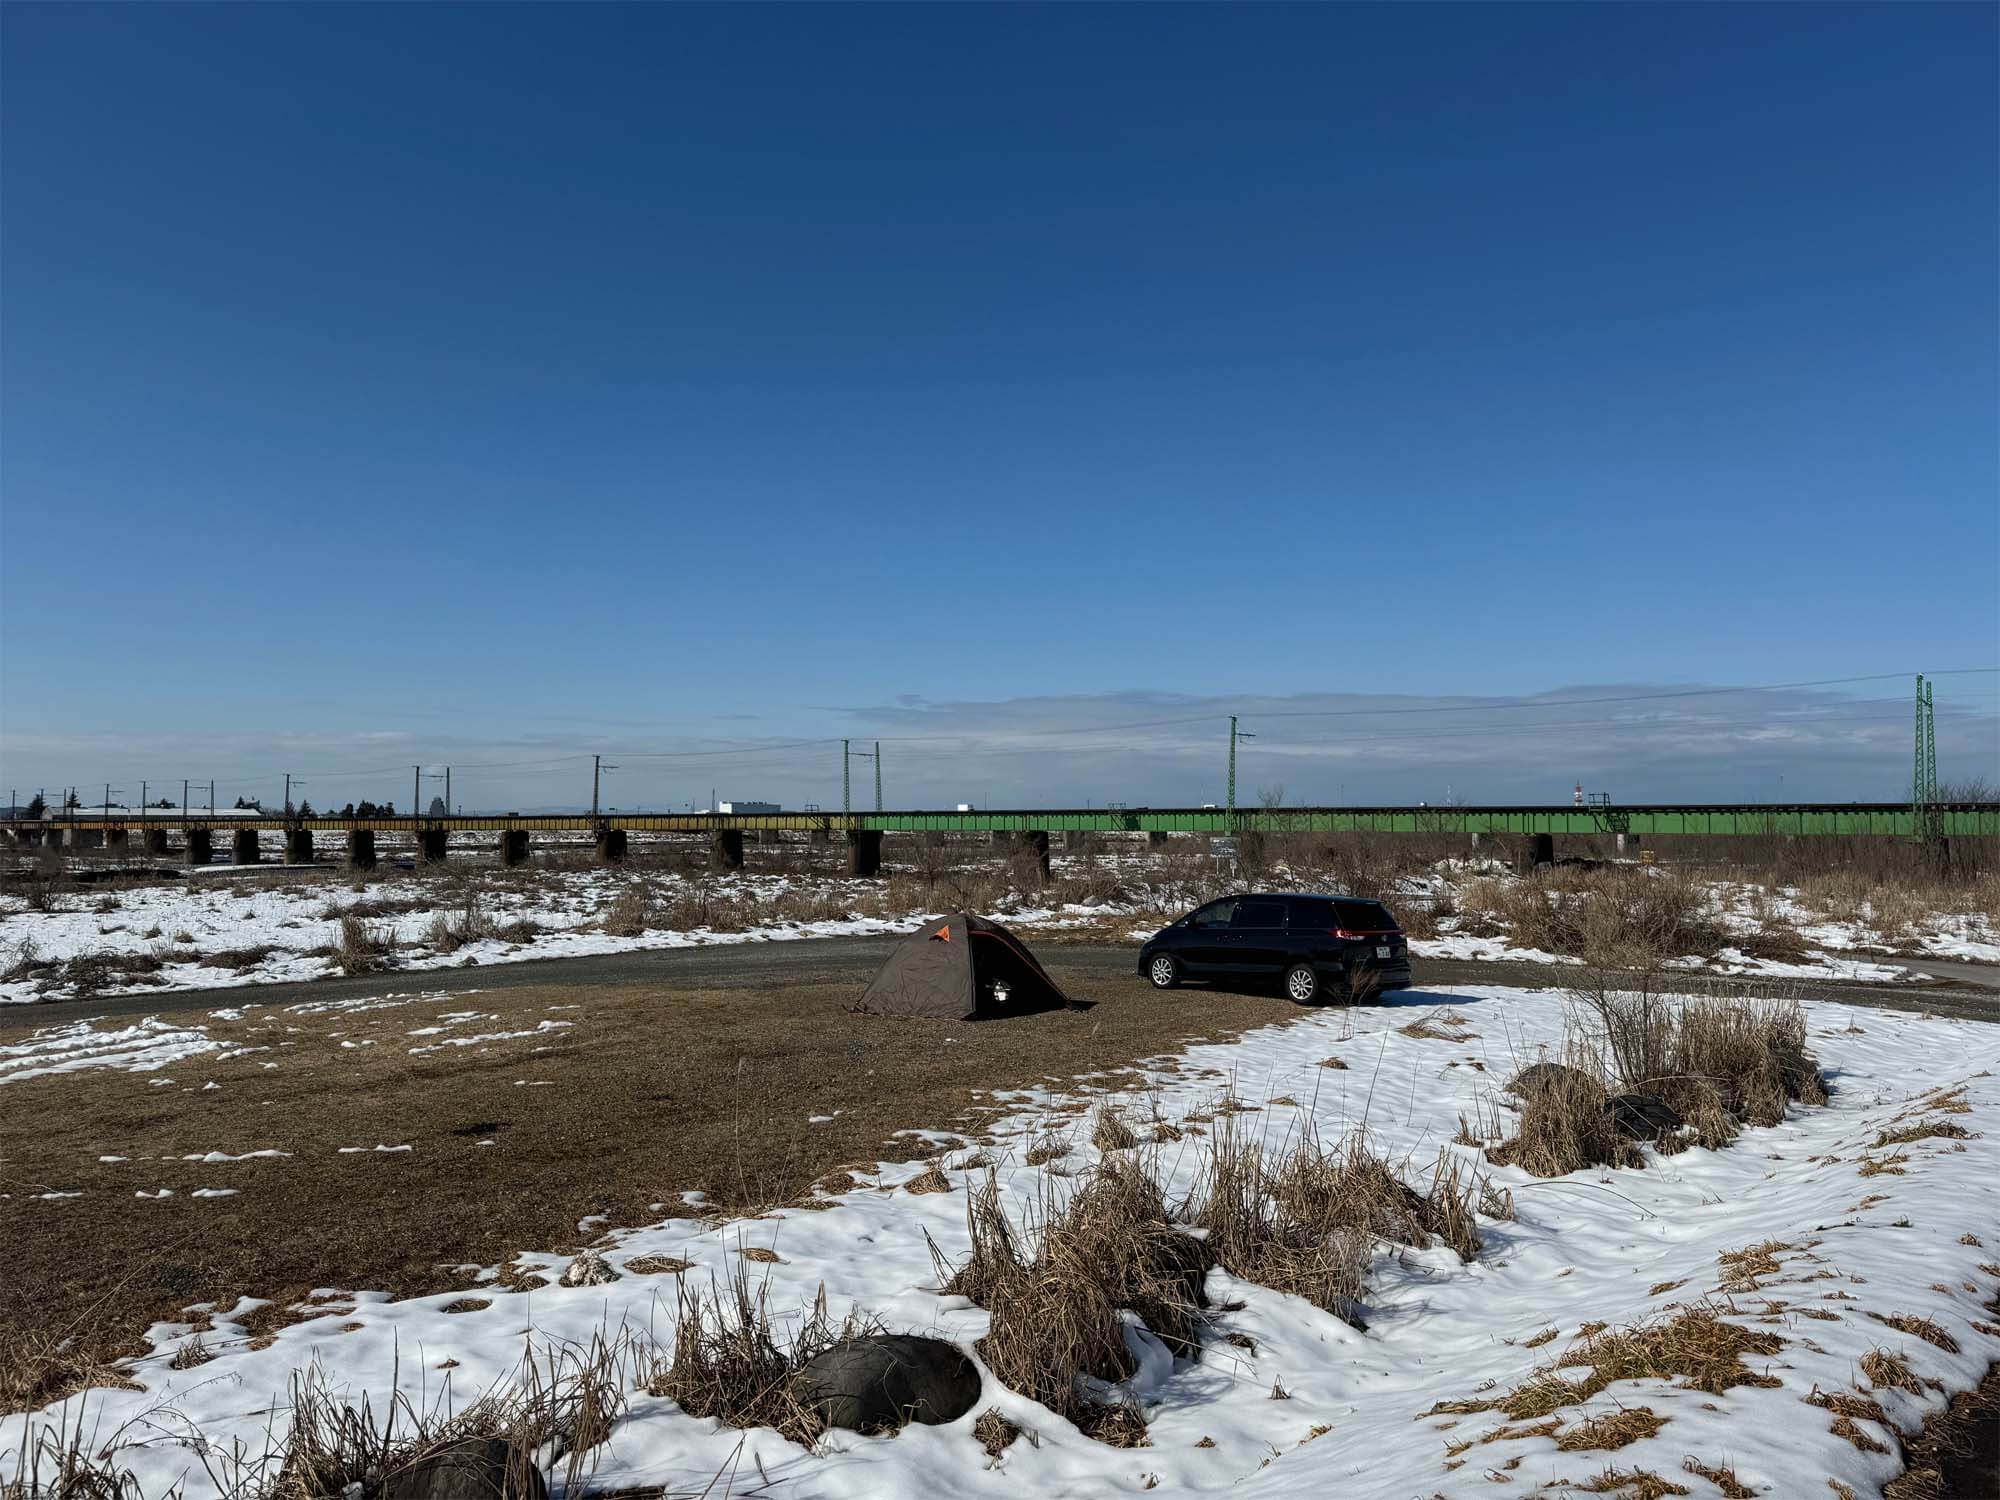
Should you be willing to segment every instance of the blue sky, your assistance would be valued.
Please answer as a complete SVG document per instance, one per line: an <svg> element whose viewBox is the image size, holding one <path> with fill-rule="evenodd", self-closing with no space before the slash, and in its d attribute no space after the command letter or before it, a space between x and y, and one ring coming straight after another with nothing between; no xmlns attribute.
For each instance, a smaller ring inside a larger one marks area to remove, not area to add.
<svg viewBox="0 0 2000 1500"><path fill-rule="evenodd" d="M484 760L483 804L572 801L571 767L507 763L601 748L758 752L623 769L628 797L658 803L728 795L837 799L837 754L766 746L845 735L976 732L983 759L892 782L891 800L1043 800L1194 798L1220 761L1149 728L1099 744L1044 732L1295 703L1402 706L1858 677L2000 663L2000 454L1996 454L1996 13L1989 7L107 7L13 5L0 21L0 779L30 785ZM1894 796L1907 779L1906 682L1848 689L1885 727L1770 738L1752 719L1820 707L1813 694L1727 699L1699 754L1646 719L1598 745L1593 727L1466 737L1464 715L1334 718L1284 781L1366 801L1414 798L1445 776L1475 797L1549 797L1592 770L1628 797ZM1994 676L1939 685L1945 775L1995 774Z"/></svg>

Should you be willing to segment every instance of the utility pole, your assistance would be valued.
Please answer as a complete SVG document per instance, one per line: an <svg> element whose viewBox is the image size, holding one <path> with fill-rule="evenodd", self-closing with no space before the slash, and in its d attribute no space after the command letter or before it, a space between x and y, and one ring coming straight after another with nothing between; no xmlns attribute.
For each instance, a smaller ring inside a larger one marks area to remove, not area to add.
<svg viewBox="0 0 2000 1500"><path fill-rule="evenodd" d="M181 806L183 831L185 836L189 826L189 810L188 806L189 794L189 779L184 777L183 786L183 796Z"/></svg>
<svg viewBox="0 0 2000 1500"><path fill-rule="evenodd" d="M593 780L592 819L594 823L599 819L599 812L601 772L601 756L593 754Z"/></svg>
<svg viewBox="0 0 2000 1500"><path fill-rule="evenodd" d="M421 813L421 764L413 766L413 794L411 810L414 828L416 826L414 821Z"/></svg>
<svg viewBox="0 0 2000 1500"><path fill-rule="evenodd" d="M146 810L148 806L148 782L142 778L142 788L140 806L142 820L146 815Z"/></svg>
<svg viewBox="0 0 2000 1500"><path fill-rule="evenodd" d="M844 815L851 813L851 804L850 741L843 738L843 797L842 806Z"/></svg>
<svg viewBox="0 0 2000 1500"><path fill-rule="evenodd" d="M444 799L447 818L452 815L453 809L451 786L451 768L448 764L445 768L444 779L445 794Z"/></svg>
<svg viewBox="0 0 2000 1500"><path fill-rule="evenodd" d="M215 800L215 782L212 778L208 785L208 808L210 819L214 819L216 813Z"/></svg>
<svg viewBox="0 0 2000 1500"><path fill-rule="evenodd" d="M1227 780L1227 807L1230 824L1234 827L1236 806L1236 765L1238 741L1257 737L1252 733L1238 731L1238 716L1232 715L1230 719L1230 735Z"/></svg>
<svg viewBox="0 0 2000 1500"><path fill-rule="evenodd" d="M288 771L285 775L284 806L284 815L287 822L291 820L292 807L291 798L291 775Z"/></svg>

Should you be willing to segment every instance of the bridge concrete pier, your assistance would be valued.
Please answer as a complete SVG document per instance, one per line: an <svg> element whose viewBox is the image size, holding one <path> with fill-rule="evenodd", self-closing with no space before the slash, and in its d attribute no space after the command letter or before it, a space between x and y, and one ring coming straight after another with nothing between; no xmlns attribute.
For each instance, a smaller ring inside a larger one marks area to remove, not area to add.
<svg viewBox="0 0 2000 1500"><path fill-rule="evenodd" d="M447 858L448 834L444 828L424 828L416 831L415 838L418 859L421 863L430 864L444 863Z"/></svg>
<svg viewBox="0 0 2000 1500"><path fill-rule="evenodd" d="M168 834L165 828L146 828L143 833L143 851L150 857L165 857L168 852Z"/></svg>
<svg viewBox="0 0 2000 1500"><path fill-rule="evenodd" d="M741 830L729 829L718 829L713 832L710 843L710 867L726 870L740 870L744 864L744 835Z"/></svg>
<svg viewBox="0 0 2000 1500"><path fill-rule="evenodd" d="M995 829L988 834L988 841L991 846L1014 848L1018 841L1018 836L1014 832Z"/></svg>
<svg viewBox="0 0 2000 1500"><path fill-rule="evenodd" d="M1029 857L1034 863L1041 881L1046 882L1050 876L1050 837L1046 830L1023 830L1017 835L1015 847L1018 855Z"/></svg>
<svg viewBox="0 0 2000 1500"><path fill-rule="evenodd" d="M185 860L189 866L205 866L213 861L212 831L205 827L192 827L187 830Z"/></svg>
<svg viewBox="0 0 2000 1500"><path fill-rule="evenodd" d="M294 828L286 831L285 840L285 863L296 865L308 865L314 863L315 854L313 834L310 829Z"/></svg>
<svg viewBox="0 0 2000 1500"><path fill-rule="evenodd" d="M856 876L874 876L880 872L881 862L882 832L878 830L850 830L847 835L849 846L849 873Z"/></svg>
<svg viewBox="0 0 2000 1500"><path fill-rule="evenodd" d="M237 828L232 833L232 862L239 865L254 864L261 862L261 855L258 832L253 829Z"/></svg>
<svg viewBox="0 0 2000 1500"><path fill-rule="evenodd" d="M614 828L602 828L597 833L594 846L594 858L600 864L615 864L625 860L628 850L628 837L625 830Z"/></svg>
<svg viewBox="0 0 2000 1500"><path fill-rule="evenodd" d="M1147 833L1146 838L1149 849L1156 849L1164 847L1168 841L1167 831L1155 830Z"/></svg>
<svg viewBox="0 0 2000 1500"><path fill-rule="evenodd" d="M529 860L530 838L528 831L521 829L508 829L501 833L498 846L499 857L503 866L508 867L520 866Z"/></svg>
<svg viewBox="0 0 2000 1500"><path fill-rule="evenodd" d="M375 869L378 864L374 831L369 829L350 829L345 836L345 862L352 869L367 871Z"/></svg>
<svg viewBox="0 0 2000 1500"><path fill-rule="evenodd" d="M103 834L101 830L72 828L67 831L65 846L70 849L94 849L103 847Z"/></svg>
<svg viewBox="0 0 2000 1500"><path fill-rule="evenodd" d="M1521 857L1522 873L1531 873L1536 869L1552 866L1554 862L1553 835L1546 833L1531 834L1528 845L1523 849Z"/></svg>
<svg viewBox="0 0 2000 1500"><path fill-rule="evenodd" d="M810 830L809 837L810 844L820 846L831 845L831 830L823 825Z"/></svg>
<svg viewBox="0 0 2000 1500"><path fill-rule="evenodd" d="M129 831L121 827L105 831L105 844L109 852L123 854L129 850Z"/></svg>

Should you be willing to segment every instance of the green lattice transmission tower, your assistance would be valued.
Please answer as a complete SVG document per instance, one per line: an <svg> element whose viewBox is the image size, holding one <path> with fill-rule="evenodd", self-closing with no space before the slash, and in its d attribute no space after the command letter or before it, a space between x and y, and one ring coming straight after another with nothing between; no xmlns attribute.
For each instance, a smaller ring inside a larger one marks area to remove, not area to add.
<svg viewBox="0 0 2000 1500"><path fill-rule="evenodd" d="M1920 673L1916 679L1912 807L1919 838L1929 840L1942 830L1934 826L1941 822L1937 805L1938 797L1932 685Z"/></svg>

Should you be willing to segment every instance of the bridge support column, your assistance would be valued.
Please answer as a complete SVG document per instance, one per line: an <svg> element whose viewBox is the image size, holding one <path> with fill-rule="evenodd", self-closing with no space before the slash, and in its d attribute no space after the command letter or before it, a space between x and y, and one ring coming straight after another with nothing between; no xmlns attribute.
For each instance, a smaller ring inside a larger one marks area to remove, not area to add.
<svg viewBox="0 0 2000 1500"><path fill-rule="evenodd" d="M992 846L1013 848L1017 842L1017 835L1011 832L997 829L989 832L988 841Z"/></svg>
<svg viewBox="0 0 2000 1500"><path fill-rule="evenodd" d="M147 828L143 833L143 842L144 852L150 857L165 857L168 852L168 837L167 830L163 828Z"/></svg>
<svg viewBox="0 0 2000 1500"><path fill-rule="evenodd" d="M232 862L239 865L255 864L261 861L258 831L253 829L237 828L232 833Z"/></svg>
<svg viewBox="0 0 2000 1500"><path fill-rule="evenodd" d="M416 830L415 839L418 859L422 863L431 864L442 863L447 859L448 833L444 828L424 828Z"/></svg>
<svg viewBox="0 0 2000 1500"><path fill-rule="evenodd" d="M1530 840L1521 855L1522 873L1531 873L1536 869L1554 864L1553 835L1546 833L1530 834Z"/></svg>
<svg viewBox="0 0 2000 1500"><path fill-rule="evenodd" d="M204 866L213 862L212 831L205 827L190 827L186 834L185 862L191 866Z"/></svg>
<svg viewBox="0 0 2000 1500"><path fill-rule="evenodd" d="M727 870L740 870L744 863L744 834L740 829L715 829L711 840L710 861L712 867Z"/></svg>
<svg viewBox="0 0 2000 1500"><path fill-rule="evenodd" d="M1044 830L1023 830L1017 835L1016 844L1017 854L1032 861L1041 881L1046 882L1050 875L1050 841L1048 832Z"/></svg>
<svg viewBox="0 0 2000 1500"><path fill-rule="evenodd" d="M377 857L374 831L369 829L352 829L347 832L345 840L345 861L350 868L365 871L377 868Z"/></svg>
<svg viewBox="0 0 2000 1500"><path fill-rule="evenodd" d="M597 832L594 849L594 857L599 864L613 864L622 862L627 856L628 838L626 830L614 828L603 828Z"/></svg>
<svg viewBox="0 0 2000 1500"><path fill-rule="evenodd" d="M1470 846L1474 851L1481 847L1482 836L1480 832L1475 831L1470 834Z"/></svg>
<svg viewBox="0 0 2000 1500"><path fill-rule="evenodd" d="M873 876L879 873L881 864L882 834L880 830L850 830L847 835L849 846L849 873L856 876Z"/></svg>
<svg viewBox="0 0 2000 1500"><path fill-rule="evenodd" d="M821 826L812 828L809 835L809 844L823 846L831 844L831 832L829 828Z"/></svg>
<svg viewBox="0 0 2000 1500"><path fill-rule="evenodd" d="M302 828L287 830L285 844L285 863L296 865L309 865L314 863L314 841L312 831Z"/></svg>
<svg viewBox="0 0 2000 1500"><path fill-rule="evenodd" d="M68 829L65 845L72 850L101 848L103 844L103 834L101 830L73 828Z"/></svg>
<svg viewBox="0 0 2000 1500"><path fill-rule="evenodd" d="M1146 839L1149 850L1162 848L1168 843L1168 834L1164 831L1155 830L1147 832Z"/></svg>
<svg viewBox="0 0 2000 1500"><path fill-rule="evenodd" d="M1617 852L1622 853L1638 850L1642 845L1641 835L1634 833L1620 832L1615 835L1615 844Z"/></svg>
<svg viewBox="0 0 2000 1500"><path fill-rule="evenodd" d="M107 830L104 835L104 841L109 852L123 855L129 849L129 831L121 828Z"/></svg>
<svg viewBox="0 0 2000 1500"><path fill-rule="evenodd" d="M501 832L498 848L501 863L507 867L515 867L526 863L529 857L530 835L526 829L509 829Z"/></svg>

